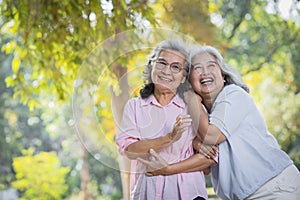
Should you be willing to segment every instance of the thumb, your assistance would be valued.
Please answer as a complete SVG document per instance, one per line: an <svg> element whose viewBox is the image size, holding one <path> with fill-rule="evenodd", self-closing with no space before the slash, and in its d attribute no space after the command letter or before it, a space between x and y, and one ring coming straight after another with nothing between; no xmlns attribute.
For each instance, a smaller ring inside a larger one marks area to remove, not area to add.
<svg viewBox="0 0 300 200"><path fill-rule="evenodd" d="M150 154L158 161L162 163L167 163L154 149L150 149Z"/></svg>

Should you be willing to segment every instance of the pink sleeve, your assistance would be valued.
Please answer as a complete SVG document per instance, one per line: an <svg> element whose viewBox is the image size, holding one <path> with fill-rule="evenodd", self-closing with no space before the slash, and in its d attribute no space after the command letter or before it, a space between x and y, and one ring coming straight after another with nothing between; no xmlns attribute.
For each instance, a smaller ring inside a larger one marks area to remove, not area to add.
<svg viewBox="0 0 300 200"><path fill-rule="evenodd" d="M118 147L119 153L124 156L125 155L125 151L128 146L133 143L137 141L138 141L140 140L136 138L126 137L125 134L123 134L121 135L125 137L119 138L121 137L117 138L116 139L116 143Z"/></svg>
<svg viewBox="0 0 300 200"><path fill-rule="evenodd" d="M136 115L135 108L135 99L130 99L125 106L121 123L119 127L119 130L116 136L115 140L118 147L118 150L121 155L125 155L125 151L128 146L133 143L140 140L142 138L138 137L140 136L138 129L137 131L137 127L135 117Z"/></svg>

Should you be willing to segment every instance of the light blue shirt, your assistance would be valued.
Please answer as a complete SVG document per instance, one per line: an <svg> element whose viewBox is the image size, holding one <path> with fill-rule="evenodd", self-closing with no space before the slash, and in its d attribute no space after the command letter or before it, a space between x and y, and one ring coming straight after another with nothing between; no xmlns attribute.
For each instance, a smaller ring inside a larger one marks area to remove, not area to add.
<svg viewBox="0 0 300 200"><path fill-rule="evenodd" d="M292 161L286 153L280 149L276 140L268 131L264 120L253 101L250 95L241 88L235 85L224 86L214 103L210 116L210 123L218 127L222 132L226 136L227 140L219 144L219 160L218 165L212 166L212 182L216 193L220 198L233 200L238 199L243 199L250 195L254 192L269 180L277 175L287 167L292 164Z"/></svg>

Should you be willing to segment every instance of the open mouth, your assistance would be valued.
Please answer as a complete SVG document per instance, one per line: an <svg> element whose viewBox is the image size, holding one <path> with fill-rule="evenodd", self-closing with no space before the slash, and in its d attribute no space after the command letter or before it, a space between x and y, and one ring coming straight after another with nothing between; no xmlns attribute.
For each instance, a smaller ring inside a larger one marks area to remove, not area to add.
<svg viewBox="0 0 300 200"><path fill-rule="evenodd" d="M172 79L167 78L165 77L159 76L159 79L167 82L172 82Z"/></svg>
<svg viewBox="0 0 300 200"><path fill-rule="evenodd" d="M211 78L204 78L206 79L202 79L200 82L202 85L212 83L213 81L213 79Z"/></svg>

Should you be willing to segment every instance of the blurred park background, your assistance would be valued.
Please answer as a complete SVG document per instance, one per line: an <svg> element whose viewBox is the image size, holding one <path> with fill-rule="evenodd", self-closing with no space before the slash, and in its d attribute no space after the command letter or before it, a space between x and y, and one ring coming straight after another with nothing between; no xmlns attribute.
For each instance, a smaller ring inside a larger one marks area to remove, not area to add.
<svg viewBox="0 0 300 200"><path fill-rule="evenodd" d="M270 131L277 139L280 146L293 160L296 166L300 167L300 2L295 0L122 0L0 0L0 61L1 65L0 82L0 178L0 199L10 196L28 200L85 199L97 199L117 200L123 197L118 155L114 142L114 137L122 108L128 98L138 95L138 91L143 83L141 74L151 48L156 40L143 36L149 29L164 32L163 36L165 40L171 31L185 36L198 43L211 45L220 50L229 64L239 71L250 88L250 92L266 120ZM114 37L120 35L128 42L119 48L120 38ZM152 41L151 45L133 47L129 45L139 44ZM214 197L208 175L207 184L209 193ZM130 51L121 52L125 45ZM121 35L128 30L130 34ZM114 101L118 106L112 108Z"/></svg>

